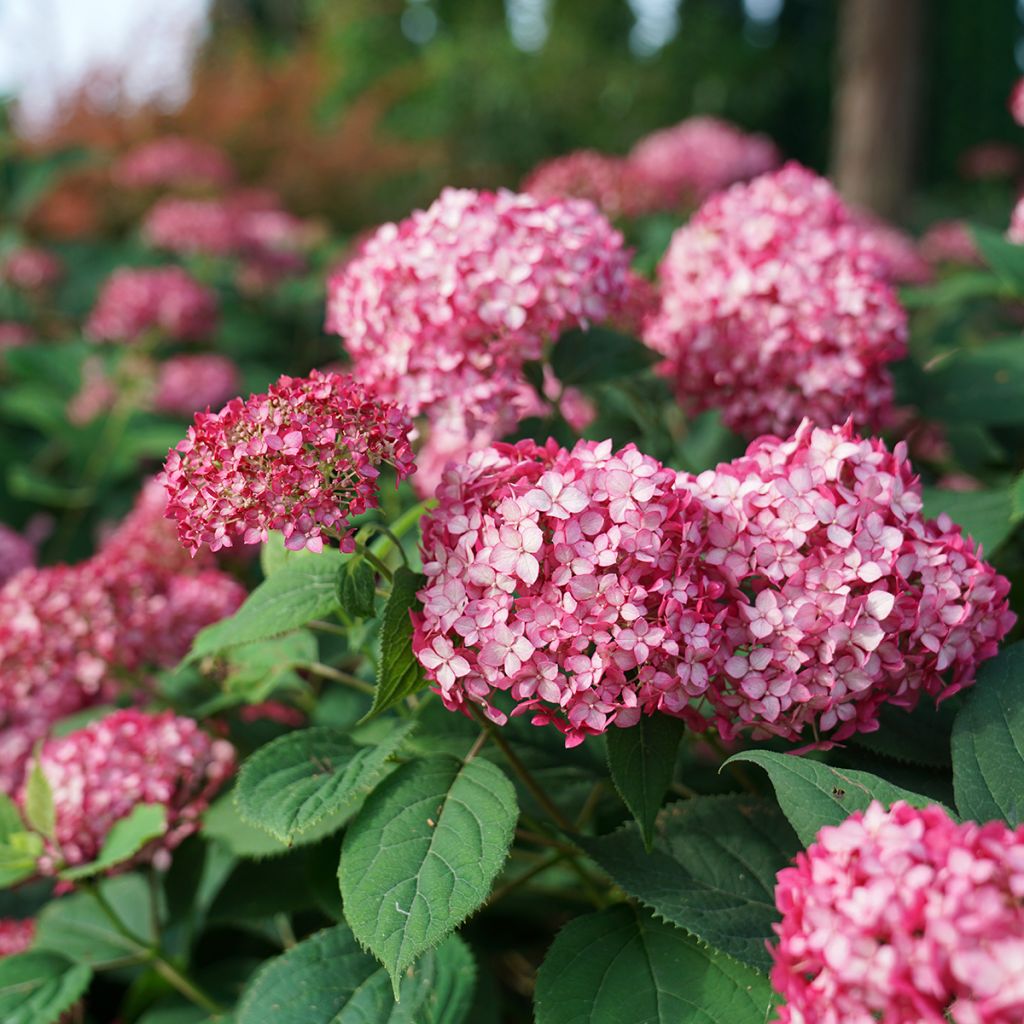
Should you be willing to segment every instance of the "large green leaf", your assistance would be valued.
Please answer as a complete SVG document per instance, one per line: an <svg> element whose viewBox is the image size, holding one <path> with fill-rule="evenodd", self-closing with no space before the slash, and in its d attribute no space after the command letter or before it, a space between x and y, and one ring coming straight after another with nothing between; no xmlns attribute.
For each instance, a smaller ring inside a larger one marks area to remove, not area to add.
<svg viewBox="0 0 1024 1024"><path fill-rule="evenodd" d="M419 1024L478 1024L469 1015L473 1007L476 984L476 964L472 953L467 945L457 936L452 935L433 953L437 967L435 981L428 993L418 1017Z"/></svg>
<svg viewBox="0 0 1024 1024"><path fill-rule="evenodd" d="M1024 821L1024 644L1018 643L1007 648L981 668L965 705L956 718L952 738L954 789L957 807L962 817L980 822L1002 818L1014 827Z"/></svg>
<svg viewBox="0 0 1024 1024"><path fill-rule="evenodd" d="M874 799L886 805L902 800L918 808L935 802L927 797L895 786L869 773L850 769L840 769L806 758L760 750L750 750L735 755L727 762L748 761L761 766L768 774L774 787L780 806L804 845L811 844L822 826L839 824L855 811L865 809Z"/></svg>
<svg viewBox="0 0 1024 1024"><path fill-rule="evenodd" d="M552 350L551 364L556 376L565 385L590 384L619 379L639 373L651 366L657 358L654 352L632 337L606 328L594 327L589 329L572 329L562 334Z"/></svg>
<svg viewBox="0 0 1024 1024"><path fill-rule="evenodd" d="M111 827L98 857L94 862L63 870L59 876L65 880L77 880L89 877L107 870L132 858L149 842L163 835L167 828L167 809L163 804L137 804L128 816L118 821Z"/></svg>
<svg viewBox="0 0 1024 1024"><path fill-rule="evenodd" d="M404 567L396 570L393 577L391 594L383 614L380 632L380 652L376 689L370 715L376 715L400 703L408 696L420 689L424 683L422 670L412 651L411 645L413 629L410 613L418 604L417 593L425 583L425 577Z"/></svg>
<svg viewBox="0 0 1024 1024"><path fill-rule="evenodd" d="M317 933L266 964L256 975L245 991L236 1014L237 1024L413 1024L435 980L435 958L431 953L412 971L403 975L396 1003L386 972L362 950L348 927L339 925Z"/></svg>
<svg viewBox="0 0 1024 1024"><path fill-rule="evenodd" d="M202 630L197 636L189 660L194 660L232 647L281 635L304 626L310 621L330 615L338 609L337 576L343 557L338 551L326 550L315 558L302 559L281 568L254 590L234 615Z"/></svg>
<svg viewBox="0 0 1024 1024"><path fill-rule="evenodd" d="M401 767L373 792L347 832L342 851L339 874L346 918L360 942L376 955L390 973L396 989L403 972L425 951L435 946L486 900L492 883L506 860L518 814L514 788L500 769L481 758L466 764L452 757L440 756L411 761Z"/></svg>
<svg viewBox="0 0 1024 1024"><path fill-rule="evenodd" d="M943 512L961 526L965 535L969 536L988 553L995 551L1012 533L1015 525L1013 515L1013 498L1010 490L1004 489L986 491L964 492L948 491L935 488L924 488L924 514L933 519Z"/></svg>
<svg viewBox="0 0 1024 1024"><path fill-rule="evenodd" d="M27 823L36 831L45 837L52 840L55 836L55 810L52 789L37 756L34 761L25 786L24 812Z"/></svg>
<svg viewBox="0 0 1024 1024"><path fill-rule="evenodd" d="M643 716L639 723L631 728L613 729L606 734L606 746L609 766L614 784L639 825L646 846L649 850L653 841L655 819L673 777L679 743L683 733L682 720L667 715Z"/></svg>
<svg viewBox="0 0 1024 1024"><path fill-rule="evenodd" d="M931 701L923 701L911 712L888 705L881 708L879 716L880 727L877 731L857 734L850 741L858 746L901 762L948 770L951 763L950 738L956 714L956 701L947 700L937 706Z"/></svg>
<svg viewBox="0 0 1024 1024"><path fill-rule="evenodd" d="M308 630L300 629L286 635L232 647L225 656L226 672L222 685L225 692L251 703L259 703L270 698L274 692L286 688L298 689L306 686L295 670L297 666L316 661L318 656L317 638Z"/></svg>
<svg viewBox="0 0 1024 1024"><path fill-rule="evenodd" d="M0 792L0 889L12 886L34 874L37 861L44 847L41 837L36 833L27 831L17 807L9 797Z"/></svg>
<svg viewBox="0 0 1024 1024"><path fill-rule="evenodd" d="M972 229L978 248L985 261L1006 284L1012 288L1015 294L1024 296L1024 247L1008 241L1003 234L989 228L973 225Z"/></svg>
<svg viewBox="0 0 1024 1024"><path fill-rule="evenodd" d="M684 932L630 906L619 906L573 920L558 934L538 972L535 998L536 1024L764 1024L768 1020L773 996L767 979L747 967L697 942Z"/></svg>
<svg viewBox="0 0 1024 1024"><path fill-rule="evenodd" d="M412 723L396 723L375 746L360 746L344 733L333 728L317 727L285 734L260 749L243 764L235 791L235 801L242 818L285 843L290 843L326 818L354 812L385 773L390 759L411 729Z"/></svg>
<svg viewBox="0 0 1024 1024"><path fill-rule="evenodd" d="M601 838L579 838L575 841L630 895L651 909L659 917L682 928L716 948L757 968L768 968L770 961L764 945L777 918L774 899L775 875L788 864L799 848L796 836L774 801L749 795L717 797L702 797L671 805L659 816L655 849L646 856L640 834L631 826Z"/></svg>
<svg viewBox="0 0 1024 1024"><path fill-rule="evenodd" d="M87 965L77 964L54 952L35 950L0 959L0 1019L6 1024L52 1024L79 999L88 987L93 973Z"/></svg>
<svg viewBox="0 0 1024 1024"><path fill-rule="evenodd" d="M340 569L338 580L339 598L342 609L349 615L355 618L371 618L375 613L376 576L373 569L365 558L353 558Z"/></svg>

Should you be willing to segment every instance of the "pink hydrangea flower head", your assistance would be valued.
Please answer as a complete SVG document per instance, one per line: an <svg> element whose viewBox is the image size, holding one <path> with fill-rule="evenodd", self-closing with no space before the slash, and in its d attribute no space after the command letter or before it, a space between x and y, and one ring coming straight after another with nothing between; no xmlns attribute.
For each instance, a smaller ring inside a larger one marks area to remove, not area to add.
<svg viewBox="0 0 1024 1024"><path fill-rule="evenodd" d="M934 223L921 238L919 246L922 257L935 267L945 264L959 264L965 266L979 266L984 264L968 222L961 220L946 220Z"/></svg>
<svg viewBox="0 0 1024 1024"><path fill-rule="evenodd" d="M707 687L706 662L715 649L717 625L713 599L720 590L702 571L705 510L677 484L677 474L631 446L613 452L611 442L580 441L570 450L524 441L474 452L464 464L448 466L438 491L438 508L425 518L421 553L428 582L419 595L424 609L415 616L414 652L448 708L455 711L475 702L496 722L505 722L505 707L562 730L570 747L614 724L623 728L658 710L676 714Z"/></svg>
<svg viewBox="0 0 1024 1024"><path fill-rule="evenodd" d="M167 832L141 851L134 862L166 865L170 851L199 828L199 819L212 797L234 772L235 754L230 742L208 737L192 719L177 717L172 713L151 714L124 709L65 736L48 740L41 748L39 763L53 793L56 822L55 839L40 862L41 873L49 873L62 862L73 866L95 860L111 828L141 803L161 804L168 809ZM24 788L17 799L24 801Z"/></svg>
<svg viewBox="0 0 1024 1024"><path fill-rule="evenodd" d="M63 262L56 255L45 249L37 247L21 247L9 253L0 267L0 279L18 289L25 291L40 291L50 288L60 280L64 272Z"/></svg>
<svg viewBox="0 0 1024 1024"><path fill-rule="evenodd" d="M227 357L213 353L174 356L162 363L159 369L153 401L153 409L164 414L191 416L195 411L221 406L240 389L241 379L238 367Z"/></svg>
<svg viewBox="0 0 1024 1024"><path fill-rule="evenodd" d="M411 424L404 411L347 376L314 370L308 378L283 377L265 393L231 400L219 413L198 413L185 439L170 453L161 478L169 496L167 516L177 522L180 541L194 552L204 545L212 550L265 540L270 530L282 530L290 549L322 550L324 531L345 535L349 518L376 506L380 465L392 465L400 481L414 470L409 438Z"/></svg>
<svg viewBox="0 0 1024 1024"><path fill-rule="evenodd" d="M0 918L0 958L11 956L28 950L34 939L36 927L35 919Z"/></svg>
<svg viewBox="0 0 1024 1024"><path fill-rule="evenodd" d="M1010 584L981 559L973 544L945 517L928 521L921 514L921 492L901 442L891 453L881 441L858 438L851 423L825 430L805 421L791 438L764 437L750 445L745 456L684 481L717 517L705 558L730 584L722 599L725 615L721 640L708 666L711 679L705 698L719 732L728 739L740 731L827 743L876 728L878 709L885 702L912 709L923 692L941 699L972 682L978 664L996 653L998 643L1016 621L1006 602Z"/></svg>
<svg viewBox="0 0 1024 1024"><path fill-rule="evenodd" d="M171 135L158 138L134 148L119 158L113 169L113 179L119 185L128 188L214 188L229 186L234 180L235 172L227 156L218 147L193 139Z"/></svg>
<svg viewBox="0 0 1024 1024"><path fill-rule="evenodd" d="M540 199L561 199L573 197L589 200L610 218L636 217L659 209L663 201L663 190L647 179L636 164L625 159L591 150L581 150L540 163L524 180L521 191Z"/></svg>
<svg viewBox="0 0 1024 1024"><path fill-rule="evenodd" d="M1024 244L1024 198L1020 198L1015 205L1011 214L1010 224L1007 233L1007 239L1012 242L1019 245Z"/></svg>
<svg viewBox="0 0 1024 1024"><path fill-rule="evenodd" d="M23 534L3 524L0 524L0 585L4 584L12 577L22 570L34 565L36 561L36 548L34 543Z"/></svg>
<svg viewBox="0 0 1024 1024"><path fill-rule="evenodd" d="M661 306L644 324L644 342L665 357L659 371L672 381L681 402L691 411L719 408L727 425L747 437L792 431L805 415L825 427L853 416L860 425L877 426L892 416L893 387L887 364L905 352L906 316L885 276L886 268L827 181L793 163L779 171L713 196L674 237L660 267Z"/></svg>
<svg viewBox="0 0 1024 1024"><path fill-rule="evenodd" d="M168 339L189 342L202 341L216 329L218 306L216 295L179 267L122 268L114 272L104 285L87 323L87 331L95 340L135 342L150 331Z"/></svg>
<svg viewBox="0 0 1024 1024"><path fill-rule="evenodd" d="M877 802L838 825L822 828L815 842L778 876L775 897L782 919L775 927L779 942L773 949L772 983L786 1001L778 1019L783 1024L947 1024L1016 1024L1024 1018L1024 826L1013 831L1001 822L956 824L939 805L918 809L898 801L888 811Z"/></svg>
<svg viewBox="0 0 1024 1024"><path fill-rule="evenodd" d="M780 153L774 143L765 135L745 133L730 123L713 117L698 116L686 119L674 126L652 133L638 141L629 155L629 163L642 180L653 184L662 192L662 205L673 206L698 202L734 183L749 180L778 166L781 161Z"/></svg>
<svg viewBox="0 0 1024 1024"><path fill-rule="evenodd" d="M1015 84L1011 92L1008 105L1012 116L1015 122L1019 125L1024 126L1024 78L1020 78Z"/></svg>
<svg viewBox="0 0 1024 1024"><path fill-rule="evenodd" d="M857 210L853 212L853 222L863 230L860 241L862 247L869 252L873 252L882 265L885 278L895 284L926 284L934 278L931 264L924 258L915 239L905 232L862 210Z"/></svg>
<svg viewBox="0 0 1024 1024"><path fill-rule="evenodd" d="M157 202L145 217L141 229L144 240L154 247L181 254L229 255L235 251L239 243L236 212L223 200L186 199L168 196Z"/></svg>

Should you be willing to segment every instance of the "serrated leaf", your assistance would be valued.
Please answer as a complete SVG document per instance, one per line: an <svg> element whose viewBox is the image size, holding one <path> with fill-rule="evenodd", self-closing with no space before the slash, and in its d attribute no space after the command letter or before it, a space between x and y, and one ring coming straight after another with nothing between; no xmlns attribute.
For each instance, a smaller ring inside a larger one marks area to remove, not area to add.
<svg viewBox="0 0 1024 1024"><path fill-rule="evenodd" d="M8 833L0 847L0 889L11 887L35 874L37 862L44 849L44 841L38 833L23 831Z"/></svg>
<svg viewBox="0 0 1024 1024"><path fill-rule="evenodd" d="M397 723L375 746L360 746L340 730L318 727L292 732L278 738L256 751L242 766L235 792L235 801L242 819L264 830L282 842L289 843L328 817L337 818L354 812L385 773L388 762L411 730L413 723Z"/></svg>
<svg viewBox="0 0 1024 1024"><path fill-rule="evenodd" d="M718 797L701 797L670 805L659 817L654 851L646 855L640 834L632 825L606 837L578 838L574 841L604 869L618 886L663 919L682 928L706 943L759 970L771 965L764 943L772 936L771 926L777 918L774 895L776 873L787 865L800 847L794 832L774 801L747 794Z"/></svg>
<svg viewBox="0 0 1024 1024"><path fill-rule="evenodd" d="M434 959L432 954L413 972L407 973L402 977L398 1001L393 997L386 972L368 955L362 951L348 927L339 925L317 933L266 964L246 988L236 1014L237 1024L415 1024L416 1012L424 1001L434 978Z"/></svg>
<svg viewBox="0 0 1024 1024"><path fill-rule="evenodd" d="M317 638L308 630L300 629L283 636L233 647L225 655L227 670L222 686L225 692L251 703L258 703L267 699L277 690L287 687L298 688L306 685L295 671L295 666L316 661L318 656Z"/></svg>
<svg viewBox="0 0 1024 1024"><path fill-rule="evenodd" d="M573 920L560 931L538 971L534 1005L538 1024L766 1024L774 996L766 977L691 938L687 933L630 906L619 906Z"/></svg>
<svg viewBox="0 0 1024 1024"><path fill-rule="evenodd" d="M639 723L631 728L611 729L605 734L608 761L614 785L639 825L645 846L650 850L653 840L655 819L673 777L679 743L684 729L682 721L668 715L643 716Z"/></svg>
<svg viewBox="0 0 1024 1024"><path fill-rule="evenodd" d="M0 959L0 1019L6 1024L52 1024L82 996L91 982L92 972L88 966L77 964L54 952L31 950L30 951Z"/></svg>
<svg viewBox="0 0 1024 1024"><path fill-rule="evenodd" d="M469 1016L474 1001L477 971L475 960L468 946L458 936L452 935L433 952L437 967L435 981L428 992L426 998L417 1018L417 1024L477 1024Z"/></svg>
<svg viewBox="0 0 1024 1024"><path fill-rule="evenodd" d="M355 618L372 618L375 613L376 576L370 564L364 558L353 558L340 569L338 579L340 604L343 610L349 615Z"/></svg>
<svg viewBox="0 0 1024 1024"><path fill-rule="evenodd" d="M562 333L552 351L551 364L556 376L563 385L591 384L619 379L640 373L654 364L657 357L653 351L634 338L607 328L594 327L586 330L575 328Z"/></svg>
<svg viewBox="0 0 1024 1024"><path fill-rule="evenodd" d="M325 550L314 558L303 559L280 569L254 590L234 615L200 631L195 640L188 660L192 661L239 645L276 637L300 628L312 620L333 614L339 607L337 592L337 574L344 557L335 550Z"/></svg>
<svg viewBox="0 0 1024 1024"><path fill-rule="evenodd" d="M958 810L964 818L982 822L1003 818L1012 828L1024 821L1024 644L1018 643L1004 649L996 658L982 665L964 706L955 719L952 737L954 792Z"/></svg>
<svg viewBox="0 0 1024 1024"><path fill-rule="evenodd" d="M1014 529L1012 493L1007 489L969 492L957 492L925 487L923 491L924 514L930 518L935 518L942 513L948 514L953 521L961 526L965 535L971 537L988 555L996 550L1012 533Z"/></svg>
<svg viewBox="0 0 1024 1024"><path fill-rule="evenodd" d="M837 825L855 811L866 809L873 799L885 805L902 800L918 808L937 802L927 797L895 786L869 773L850 769L838 769L807 758L760 750L751 750L734 755L726 762L747 761L762 767L768 774L781 807L805 847L813 842L820 828L826 825Z"/></svg>
<svg viewBox="0 0 1024 1024"><path fill-rule="evenodd" d="M479 758L466 764L452 757L440 756L407 762L374 791L348 830L343 844L339 876L346 918L358 939L385 965L396 988L403 972L427 950L435 946L485 901L508 853L518 813L513 785L499 768Z"/></svg>
<svg viewBox="0 0 1024 1024"><path fill-rule="evenodd" d="M35 830L48 839L53 839L55 834L55 811L52 790L37 756L34 760L25 788L24 812L27 823Z"/></svg>
<svg viewBox="0 0 1024 1024"><path fill-rule="evenodd" d="M23 832L25 827L20 813L14 801L4 793L0 793L0 845L4 844L12 834Z"/></svg>
<svg viewBox="0 0 1024 1024"><path fill-rule="evenodd" d="M91 863L66 869L59 874L63 880L76 880L89 877L107 870L132 858L149 842L163 835L167 828L167 808L160 804L137 804L129 815L113 824L107 836L97 860Z"/></svg>
<svg viewBox="0 0 1024 1024"><path fill-rule="evenodd" d="M412 651L411 645L413 630L410 612L419 606L416 594L425 585L425 577L402 566L394 572L391 594L383 614L380 631L380 654L378 666L377 683L373 704L368 717L378 714L400 703L408 696L420 689L424 683L422 670Z"/></svg>

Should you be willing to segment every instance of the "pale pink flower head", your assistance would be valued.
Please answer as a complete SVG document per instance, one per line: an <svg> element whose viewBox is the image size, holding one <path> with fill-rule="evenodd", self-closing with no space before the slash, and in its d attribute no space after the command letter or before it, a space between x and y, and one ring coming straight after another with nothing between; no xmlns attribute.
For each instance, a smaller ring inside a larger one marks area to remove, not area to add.
<svg viewBox="0 0 1024 1024"><path fill-rule="evenodd" d="M981 266L983 261L968 223L962 220L947 220L934 223L921 238L919 247L922 257L935 266L946 264L959 264L965 266Z"/></svg>
<svg viewBox="0 0 1024 1024"><path fill-rule="evenodd" d="M112 176L117 184L127 188L215 188L227 186L233 182L235 175L231 162L221 149L208 143L184 137L167 135L139 145L120 157L114 166Z"/></svg>
<svg viewBox="0 0 1024 1024"><path fill-rule="evenodd" d="M24 952L31 946L35 936L36 924L35 919L0 918L0 958L11 956Z"/></svg>
<svg viewBox="0 0 1024 1024"><path fill-rule="evenodd" d="M144 240L154 247L180 254L198 254L220 256L230 255L237 249L239 241L236 211L227 203L218 199L189 199L167 196L156 203L146 216L141 229Z"/></svg>
<svg viewBox="0 0 1024 1024"><path fill-rule="evenodd" d="M974 545L945 517L931 521L923 518L921 492L902 443L890 452L882 441L857 437L851 423L825 430L805 421L791 438L764 437L750 445L745 456L685 481L717 518L706 552L706 565L717 567L730 585L722 597L724 616L722 639L709 666L708 710L720 733L728 738L740 731L825 745L877 726L878 709L885 703L912 709L923 692L941 699L972 683L977 666L992 655L1016 620L1007 603L1009 582L981 559Z"/></svg>
<svg viewBox="0 0 1024 1024"><path fill-rule="evenodd" d="M745 133L732 124L714 117L695 116L641 138L633 148L628 159L631 167L645 182L652 183L661 192L663 205L672 206L698 202L734 183L749 180L778 166L782 159L777 147L766 135Z"/></svg>
<svg viewBox="0 0 1024 1024"><path fill-rule="evenodd" d="M799 166L790 163L781 170L712 197L674 237L659 268L661 307L645 321L644 342L666 358L659 369L673 384L681 403L692 412L718 407L727 425L748 438L764 433L790 433L805 416L826 427L852 416L861 425L881 425L892 416L893 386L887 364L905 353L907 317L886 277L886 269L828 181Z"/></svg>
<svg viewBox="0 0 1024 1024"><path fill-rule="evenodd" d="M152 401L154 410L171 415L192 415L195 411L221 406L240 389L241 379L238 367L231 359L215 353L176 355L162 363L158 372L155 392Z"/></svg>
<svg viewBox="0 0 1024 1024"><path fill-rule="evenodd" d="M0 279L17 289L29 292L43 291L55 285L64 275L64 266L59 257L47 250L39 247L21 247L9 253L0 267Z"/></svg>
<svg viewBox="0 0 1024 1024"><path fill-rule="evenodd" d="M156 268L122 268L114 272L104 285L88 321L86 330L94 339L102 341L136 342L150 331L167 340L193 342L207 339L216 328L218 309L217 296L181 268L171 266Z"/></svg>
<svg viewBox="0 0 1024 1024"><path fill-rule="evenodd" d="M823 827L814 843L778 874L775 899L783 920L774 926L779 941L773 948L772 983L786 1001L779 1011L780 1024L1015 1024L1024 1019L1024 826L1013 831L1000 821L957 824L936 804L919 810L899 801L888 810L876 801L838 825Z"/></svg>
<svg viewBox="0 0 1024 1024"><path fill-rule="evenodd" d="M237 544L265 541L270 530L281 530L290 549L322 550L325 531L347 543L348 519L376 506L380 466L392 465L399 481L415 470L409 440L411 425L406 413L350 377L314 370L308 378L281 377L266 393L231 400L219 413L199 412L185 439L169 455L161 478L169 496L167 516L177 522L180 541L193 552L205 545L214 551Z"/></svg>
<svg viewBox="0 0 1024 1024"><path fill-rule="evenodd" d="M40 862L40 873L49 874L61 864L79 865L96 859L111 828L143 803L164 805L168 813L167 832L139 852L132 862L167 866L169 852L199 828L199 819L212 797L234 772L235 754L229 742L207 736L192 719L177 717L171 712L152 714L123 709L68 735L48 740L41 748L39 763L53 794L56 823L55 837ZM24 787L16 799L24 802Z"/></svg>
<svg viewBox="0 0 1024 1024"><path fill-rule="evenodd" d="M1009 241L1019 245L1024 244L1024 197L1018 200L1013 209L1011 215L1010 224L1006 234Z"/></svg>
<svg viewBox="0 0 1024 1024"><path fill-rule="evenodd" d="M611 442L580 441L570 450L523 441L473 452L463 464L449 466L437 491L438 506L424 521L421 555L428 582L421 592L422 612L415 615L414 651L449 710L477 704L497 723L505 722L505 713L530 714L535 725L553 724L571 746L612 726L634 726L642 714L681 713L692 697L702 695L708 686L706 663L714 651L718 628L713 599L721 590L702 571L706 514L697 500L677 487L677 474L631 446L613 452Z"/></svg>

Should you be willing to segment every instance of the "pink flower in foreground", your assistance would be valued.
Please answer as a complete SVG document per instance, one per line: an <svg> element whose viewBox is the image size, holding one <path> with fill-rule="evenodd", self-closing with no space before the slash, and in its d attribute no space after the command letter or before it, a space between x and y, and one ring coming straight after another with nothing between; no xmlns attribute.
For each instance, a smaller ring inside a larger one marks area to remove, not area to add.
<svg viewBox="0 0 1024 1024"><path fill-rule="evenodd" d="M890 453L881 441L860 439L850 424L825 430L805 421L789 440L764 437L753 443L744 456L687 482L716 518L706 551L706 568L717 567L730 585L721 598L724 615L722 639L708 665L707 700L720 733L727 738L746 728L758 735L833 741L876 728L878 709L885 702L912 709L923 692L941 699L972 683L977 665L991 656L1016 619L1006 603L1010 583L982 561L974 545L945 517L929 521L922 517L920 488L901 443Z"/></svg>
<svg viewBox="0 0 1024 1024"><path fill-rule="evenodd" d="M645 181L654 184L662 193L662 203L669 206L698 202L737 182L748 180L776 167L782 161L778 149L766 135L745 133L732 124L716 118L699 116L686 119L674 126L653 133L637 141L628 158L631 169Z"/></svg>
<svg viewBox="0 0 1024 1024"><path fill-rule="evenodd" d="M951 264L960 264L966 266L982 266L983 261L967 221L960 220L947 220L934 223L921 238L919 247L922 256L932 265Z"/></svg>
<svg viewBox="0 0 1024 1024"><path fill-rule="evenodd" d="M687 225L677 231L659 269L662 307L645 322L644 341L666 358L660 369L673 383L681 402L691 411L718 408L728 426L749 438L766 432L789 433L806 415L825 427L851 416L861 425L877 426L891 415L893 392L887 363L904 354L907 318L885 276L886 270L828 182L796 164L791 165L711 198Z"/></svg>
<svg viewBox="0 0 1024 1024"><path fill-rule="evenodd" d="M0 958L14 955L26 951L31 945L35 935L36 924L34 919L28 919L0 918Z"/></svg>
<svg viewBox="0 0 1024 1024"><path fill-rule="evenodd" d="M241 382L239 370L233 361L219 354L204 353L175 356L165 361L159 368L155 393L152 400L155 411L172 415L190 415L199 410L220 406L239 390Z"/></svg>
<svg viewBox="0 0 1024 1024"><path fill-rule="evenodd" d="M642 714L685 706L691 692L703 692L716 627L701 564L704 511L693 496L677 489L677 474L631 446L613 453L611 442L579 442L571 451L524 441L474 452L463 465L448 467L438 491L439 507L423 521L422 557L428 582L419 595L424 608L415 618L414 651L450 710L478 703L495 722L505 722L504 706L512 705L514 714L532 714L534 724L553 724L564 733L569 747L614 725L633 726Z"/></svg>
<svg viewBox="0 0 1024 1024"><path fill-rule="evenodd" d="M113 177L116 183L126 188L181 187L222 187L231 184L234 178L234 170L228 158L218 147L196 140L178 136L164 136L138 146L119 158L113 169Z"/></svg>
<svg viewBox="0 0 1024 1024"><path fill-rule="evenodd" d="M63 862L72 866L95 860L111 828L142 803L163 804L168 810L168 831L141 851L133 861L166 866L169 852L199 827L199 818L213 796L234 771L234 750L227 741L210 739L192 719L175 717L173 713L151 714L124 709L65 736L48 740L41 748L40 765L53 793L56 822L55 838L40 863L41 872L48 875ZM24 788L17 799L24 802Z"/></svg>
<svg viewBox="0 0 1024 1024"><path fill-rule="evenodd" d="M269 530L282 530L290 549L322 550L324 530L345 535L349 519L377 505L378 477L382 463L393 466L400 481L415 470L408 438L411 425L403 410L377 396L350 377L314 370L308 379L283 377L265 393L231 400L219 413L198 413L186 437L169 455L161 478L169 496L167 516L177 522L180 541L194 553L204 544L212 550L266 540Z"/></svg>
<svg viewBox="0 0 1024 1024"><path fill-rule="evenodd" d="M134 342L151 330L170 340L193 342L207 338L215 330L217 319L217 299L215 294L177 266L156 268L123 268L115 271L105 283L87 323L86 331L96 340Z"/></svg>
<svg viewBox="0 0 1024 1024"><path fill-rule="evenodd" d="M783 920L778 925L771 981L786 1001L778 1018L782 1024L990 1024L1018 1024L1024 1017L1024 826L1013 832L1002 822L956 824L938 805L917 810L899 801L888 811L874 801L866 811L853 813L843 824L822 828L815 842L778 876L775 898Z"/></svg>
<svg viewBox="0 0 1024 1024"><path fill-rule="evenodd" d="M46 289L57 283L64 274L63 262L54 254L44 249L36 247L22 247L9 253L0 267L0 279L14 287L26 291L38 291Z"/></svg>

